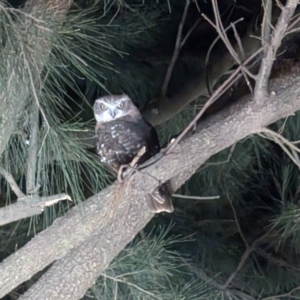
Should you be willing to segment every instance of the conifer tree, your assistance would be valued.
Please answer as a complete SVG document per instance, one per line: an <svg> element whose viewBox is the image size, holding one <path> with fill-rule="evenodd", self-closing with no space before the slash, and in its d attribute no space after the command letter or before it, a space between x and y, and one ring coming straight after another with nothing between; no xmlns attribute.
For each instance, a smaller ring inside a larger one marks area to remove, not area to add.
<svg viewBox="0 0 300 300"><path fill-rule="evenodd" d="M215 0L207 1L75 0L38 0L16 1L0 2L0 201L1 248L0 273L0 297L6 299L300 299L300 275L298 242L300 238L299 213L299 128L300 124L299 5L297 0L278 1L258 0L253 1ZM95 153L94 122L92 108L95 98L109 93L126 93L130 96L148 121L155 126L165 151L120 184L101 164ZM174 189L174 213L154 215L146 209L145 195L170 178Z"/></svg>

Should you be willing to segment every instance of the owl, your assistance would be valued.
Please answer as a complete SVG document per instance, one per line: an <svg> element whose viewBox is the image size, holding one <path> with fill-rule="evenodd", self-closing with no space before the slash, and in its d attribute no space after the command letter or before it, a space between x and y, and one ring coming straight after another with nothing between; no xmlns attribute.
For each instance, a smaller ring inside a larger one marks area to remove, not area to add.
<svg viewBox="0 0 300 300"><path fill-rule="evenodd" d="M96 99L93 108L96 121L96 126L95 131L97 139L97 152L102 163L116 174L121 166L130 164L143 146L147 149L137 162L141 164L153 156L160 152L160 145L156 131L143 117L131 100L127 95L108 95L103 97ZM169 182L163 184L146 197L146 199L149 209L153 212L173 212L174 208L171 199Z"/></svg>

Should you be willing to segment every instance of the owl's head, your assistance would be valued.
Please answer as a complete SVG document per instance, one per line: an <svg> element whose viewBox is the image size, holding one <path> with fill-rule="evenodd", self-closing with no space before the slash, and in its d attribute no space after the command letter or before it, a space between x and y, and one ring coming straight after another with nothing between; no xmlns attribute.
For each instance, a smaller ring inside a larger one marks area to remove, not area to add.
<svg viewBox="0 0 300 300"><path fill-rule="evenodd" d="M97 121L102 123L112 121L129 115L136 119L142 117L139 111L127 95L123 94L124 95L109 95L96 99L93 109L94 109L94 114Z"/></svg>

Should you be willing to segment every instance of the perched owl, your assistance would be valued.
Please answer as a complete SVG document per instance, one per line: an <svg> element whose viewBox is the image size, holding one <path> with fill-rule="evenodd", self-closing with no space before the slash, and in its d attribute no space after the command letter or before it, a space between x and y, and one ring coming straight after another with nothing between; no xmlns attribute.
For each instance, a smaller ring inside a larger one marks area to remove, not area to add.
<svg viewBox="0 0 300 300"><path fill-rule="evenodd" d="M138 163L141 164L160 151L160 145L156 131L142 116L138 109L127 95L108 95L95 100L94 106L94 113L97 123L95 128L97 139L97 152L100 158L101 162L112 170L117 174L120 166L130 164L142 147L146 146L146 151L143 156L139 159ZM159 212L163 211L170 212L174 210L170 195L170 190L169 183L164 183L152 193L147 196L147 204L152 212Z"/></svg>

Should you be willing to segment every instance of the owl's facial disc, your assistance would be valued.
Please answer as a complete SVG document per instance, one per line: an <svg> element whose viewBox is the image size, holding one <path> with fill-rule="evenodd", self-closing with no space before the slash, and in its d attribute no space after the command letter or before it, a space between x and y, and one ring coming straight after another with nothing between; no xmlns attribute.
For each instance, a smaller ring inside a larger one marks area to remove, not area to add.
<svg viewBox="0 0 300 300"><path fill-rule="evenodd" d="M131 100L127 95L116 95L112 96L105 96L95 100L94 107L94 114L97 122L102 123L113 121L117 119L122 118L129 115L129 116L137 118L141 118L141 114Z"/></svg>

